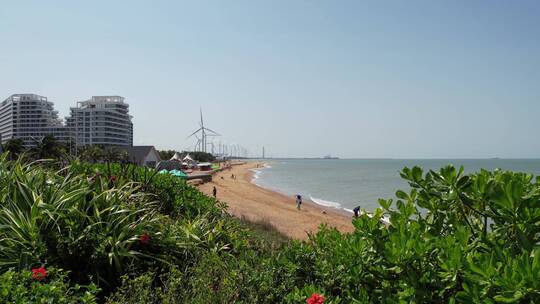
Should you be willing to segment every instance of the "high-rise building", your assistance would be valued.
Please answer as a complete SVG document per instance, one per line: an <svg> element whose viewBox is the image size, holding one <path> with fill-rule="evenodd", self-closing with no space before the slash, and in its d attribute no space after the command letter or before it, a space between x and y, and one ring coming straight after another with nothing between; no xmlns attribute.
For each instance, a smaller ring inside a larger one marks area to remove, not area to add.
<svg viewBox="0 0 540 304"><path fill-rule="evenodd" d="M12 139L21 139L26 148L33 147L46 135L51 135L61 142L68 143L70 139L69 131L58 117L58 112L54 110L53 103L47 100L47 97L41 96L34 94L14 94L9 97L0 104L0 136L2 143Z"/></svg>
<svg viewBox="0 0 540 304"><path fill-rule="evenodd" d="M133 146L133 131L132 118L129 114L129 105L124 102L124 97L118 96L93 96L91 99L77 103L77 107L71 109L71 116L66 118L68 128L71 130L74 141L77 146L95 145L114 146Z"/></svg>

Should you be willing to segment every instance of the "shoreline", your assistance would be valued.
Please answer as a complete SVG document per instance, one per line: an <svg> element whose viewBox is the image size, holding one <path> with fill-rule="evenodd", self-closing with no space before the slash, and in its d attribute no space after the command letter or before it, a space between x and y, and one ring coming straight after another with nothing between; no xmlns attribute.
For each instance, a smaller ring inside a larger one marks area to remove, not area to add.
<svg viewBox="0 0 540 304"><path fill-rule="evenodd" d="M302 205L307 204L311 205L315 208L321 209L321 211L332 212L337 214L351 219L353 215L352 211L349 211L342 207L338 208L330 206L326 206L317 203L310 198L302 197ZM254 175L256 174L252 169L266 169L265 167L261 168L257 168L247 169L250 173L248 181L256 187L260 188L260 189L276 193L288 198L291 196L287 194L276 189L268 188L270 187L265 187L254 182Z"/></svg>
<svg viewBox="0 0 540 304"><path fill-rule="evenodd" d="M355 229L352 224L352 215L344 210L319 205L308 199L304 199L301 210L296 210L295 198L273 190L262 187L252 182L255 172L251 169L257 169L257 165L262 165L262 162L247 162L240 165L235 165L230 169L214 173L212 181L198 186L199 191L211 196L214 185L217 190L217 199L227 204L229 213L234 216L240 218L244 217L252 221L265 221L271 224L279 231L290 238L304 240L308 239L308 233L316 232L320 224L326 224L330 227L334 227L342 232L351 232ZM237 175L236 179L231 179L231 174Z"/></svg>

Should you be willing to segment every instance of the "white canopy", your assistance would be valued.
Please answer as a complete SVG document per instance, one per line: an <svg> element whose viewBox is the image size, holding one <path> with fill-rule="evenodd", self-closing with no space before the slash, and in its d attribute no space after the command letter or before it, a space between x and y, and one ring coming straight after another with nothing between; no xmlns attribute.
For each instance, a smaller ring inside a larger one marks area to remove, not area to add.
<svg viewBox="0 0 540 304"><path fill-rule="evenodd" d="M194 162L194 161L190 156L188 153L183 159L184 162Z"/></svg>
<svg viewBox="0 0 540 304"><path fill-rule="evenodd" d="M172 160L181 161L182 159L180 153L176 152L171 159Z"/></svg>

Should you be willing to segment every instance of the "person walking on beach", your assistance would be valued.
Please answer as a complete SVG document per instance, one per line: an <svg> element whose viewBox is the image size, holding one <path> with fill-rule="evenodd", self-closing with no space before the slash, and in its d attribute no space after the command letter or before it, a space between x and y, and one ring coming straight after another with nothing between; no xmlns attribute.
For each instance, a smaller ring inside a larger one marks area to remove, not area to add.
<svg viewBox="0 0 540 304"><path fill-rule="evenodd" d="M358 206L353 209L354 217L357 218L358 218L360 209L360 206Z"/></svg>
<svg viewBox="0 0 540 304"><path fill-rule="evenodd" d="M217 189L214 185L213 190L213 197L216 198L217 196Z"/></svg>
<svg viewBox="0 0 540 304"><path fill-rule="evenodd" d="M302 200L302 196L299 194L297 194L296 197L296 205L298 210L302 209L301 208Z"/></svg>

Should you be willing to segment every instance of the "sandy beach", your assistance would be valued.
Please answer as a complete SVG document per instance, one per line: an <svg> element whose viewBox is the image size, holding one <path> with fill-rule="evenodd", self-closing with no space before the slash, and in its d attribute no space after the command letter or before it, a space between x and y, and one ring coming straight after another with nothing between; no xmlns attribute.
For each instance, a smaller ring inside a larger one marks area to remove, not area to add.
<svg viewBox="0 0 540 304"><path fill-rule="evenodd" d="M303 240L307 239L307 233L316 231L320 224L325 223L329 226L335 227L342 232L350 232L354 230L351 221L351 216L334 209L321 207L308 200L304 200L301 210L296 209L295 199L274 191L268 190L251 183L253 173L250 169L255 168L263 163L249 162L244 164L232 166L232 169L216 173L213 177L213 181L199 186L200 190L208 195L212 195L212 190L215 185L217 189L217 198L227 204L229 213L239 218L244 217L253 221L268 221L282 233L292 238ZM231 179L231 174L235 175L237 179Z"/></svg>

